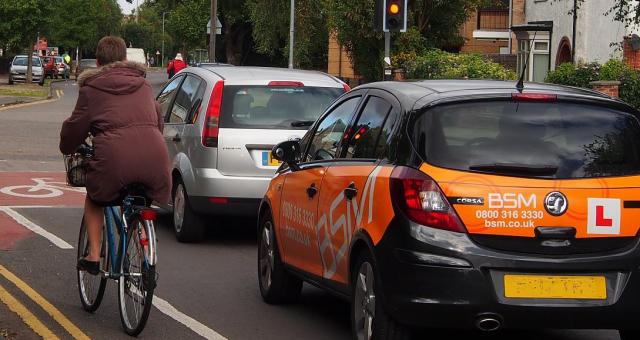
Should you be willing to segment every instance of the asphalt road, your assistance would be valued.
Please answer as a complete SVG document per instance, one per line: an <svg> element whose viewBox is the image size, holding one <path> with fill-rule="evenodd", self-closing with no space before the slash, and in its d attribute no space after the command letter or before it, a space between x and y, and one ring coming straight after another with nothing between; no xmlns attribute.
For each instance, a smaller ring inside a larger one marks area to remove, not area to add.
<svg viewBox="0 0 640 340"><path fill-rule="evenodd" d="M204 335L212 338L219 336L231 339L350 339L349 304L307 284L298 303L285 306L270 306L262 302L257 284L256 261L256 243L254 221L222 220L212 219L210 231L203 243L195 244L181 244L174 239L169 214L161 214L157 227L159 280L155 295L160 307L153 308L146 328L139 339L192 339ZM3 268L14 274L54 306L63 315L89 337L97 339L128 339L121 329L118 311L116 285L110 281L103 302L97 313L89 314L82 310L77 291L75 264L75 249L62 249L47 238L26 229L24 223L38 226L61 240L75 247L82 210L78 198L59 201L43 199L25 203L18 198L0 194L0 286L19 301L61 339L72 338L41 306L30 299L4 273ZM55 89L64 92L60 100L0 111L0 187L32 183L32 178L45 176L60 177L63 167L58 150L59 132L62 121L71 113L77 97L77 87L73 80L54 84ZM512 331L489 336L474 332L445 331L424 333L418 338L443 339L548 339L552 340L587 339L618 339L617 332L609 330L565 331ZM0 339L4 332L16 339L34 339L39 337L8 309L10 304L0 303ZM166 78L163 73L149 73L148 80L158 93ZM6 215L8 211L22 217L22 224ZM63 197L80 194L64 191ZM10 184L2 184L3 176Z"/></svg>

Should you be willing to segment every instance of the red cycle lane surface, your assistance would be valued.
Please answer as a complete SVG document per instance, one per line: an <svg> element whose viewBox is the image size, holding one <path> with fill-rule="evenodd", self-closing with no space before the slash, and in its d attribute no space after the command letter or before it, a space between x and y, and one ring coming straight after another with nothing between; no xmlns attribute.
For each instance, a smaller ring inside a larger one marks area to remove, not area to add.
<svg viewBox="0 0 640 340"><path fill-rule="evenodd" d="M71 187L66 184L65 173L59 172L0 172L0 206L83 206L85 197L84 188L79 188Z"/></svg>

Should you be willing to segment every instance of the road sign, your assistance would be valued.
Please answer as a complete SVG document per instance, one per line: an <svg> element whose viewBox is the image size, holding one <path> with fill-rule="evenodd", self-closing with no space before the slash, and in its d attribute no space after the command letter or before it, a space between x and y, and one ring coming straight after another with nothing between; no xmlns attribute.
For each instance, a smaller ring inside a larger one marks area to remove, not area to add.
<svg viewBox="0 0 640 340"><path fill-rule="evenodd" d="M220 21L219 18L216 18L216 35L221 35L222 25ZM211 20L209 20L207 24L207 34L211 34Z"/></svg>

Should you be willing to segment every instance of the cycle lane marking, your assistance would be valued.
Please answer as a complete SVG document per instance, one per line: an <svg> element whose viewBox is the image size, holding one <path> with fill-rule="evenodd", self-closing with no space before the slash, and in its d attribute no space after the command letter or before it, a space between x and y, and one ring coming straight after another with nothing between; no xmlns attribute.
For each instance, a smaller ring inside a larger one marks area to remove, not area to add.
<svg viewBox="0 0 640 340"><path fill-rule="evenodd" d="M161 312L205 339L226 340L227 338L200 322L177 309L167 301L154 294L154 296L152 304ZM28 229L46 238L57 246L62 249L73 249L73 247L65 241L29 220L14 210L12 208L25 208L22 206L9 207L7 206L0 206L0 212L3 212L12 218L18 223ZM61 208L58 206L53 207L43 206L30 206L40 208ZM0 275L3 268L0 264ZM57 244L54 240L58 240L61 244Z"/></svg>
<svg viewBox="0 0 640 340"><path fill-rule="evenodd" d="M8 207L4 206L0 206L0 212L4 213L21 225L35 233L47 239L52 243L58 247L62 249L74 249L74 247L65 241L36 224L31 221L14 210Z"/></svg>
<svg viewBox="0 0 640 340"><path fill-rule="evenodd" d="M46 299L32 288L29 285L7 269L4 266L0 265L0 274L5 278L11 282L34 302L37 304L73 337L76 339L85 340L90 340L90 338L83 332Z"/></svg>
<svg viewBox="0 0 640 340"><path fill-rule="evenodd" d="M48 328L32 313L0 284L0 300L13 312L19 316L22 321L38 335L45 339L60 339Z"/></svg>

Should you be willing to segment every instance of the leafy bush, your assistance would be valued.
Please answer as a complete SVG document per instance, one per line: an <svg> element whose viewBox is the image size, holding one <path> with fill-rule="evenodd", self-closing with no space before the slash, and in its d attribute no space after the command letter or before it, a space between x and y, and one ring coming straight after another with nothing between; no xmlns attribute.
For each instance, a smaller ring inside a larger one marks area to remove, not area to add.
<svg viewBox="0 0 640 340"><path fill-rule="evenodd" d="M570 63L566 63L559 66L548 74L546 81L552 83L586 88L590 88L590 82L599 80L604 81L610 81L615 80L621 82L619 90L620 98L633 107L640 109L640 71L633 70L623 62L613 58L603 65L596 63L585 64L576 66Z"/></svg>
<svg viewBox="0 0 640 340"><path fill-rule="evenodd" d="M445 52L437 49L433 49L417 56L415 53L402 53L398 54L394 57L393 64L404 69L408 78L413 79L486 79L509 80L518 78L515 73L479 54L458 54Z"/></svg>

